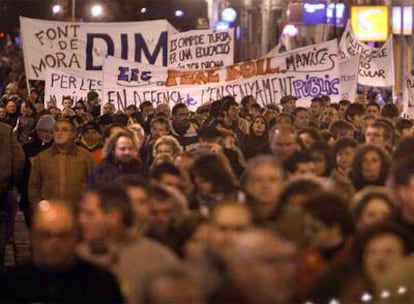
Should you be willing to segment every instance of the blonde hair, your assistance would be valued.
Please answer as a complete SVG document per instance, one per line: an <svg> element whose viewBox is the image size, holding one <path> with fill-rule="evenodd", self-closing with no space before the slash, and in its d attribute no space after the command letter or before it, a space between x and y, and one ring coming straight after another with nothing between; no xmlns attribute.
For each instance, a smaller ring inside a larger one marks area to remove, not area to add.
<svg viewBox="0 0 414 304"><path fill-rule="evenodd" d="M163 144L167 145L171 147L175 156L179 155L178 154L183 152L183 148L182 147L175 137L174 137L170 135L164 135L157 139L153 147L153 156L156 157L156 152L159 146Z"/></svg>

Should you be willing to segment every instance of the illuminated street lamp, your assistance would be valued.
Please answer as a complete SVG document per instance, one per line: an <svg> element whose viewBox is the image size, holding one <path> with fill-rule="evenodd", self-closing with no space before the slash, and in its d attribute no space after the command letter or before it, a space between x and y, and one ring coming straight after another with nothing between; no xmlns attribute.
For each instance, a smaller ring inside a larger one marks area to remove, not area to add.
<svg viewBox="0 0 414 304"><path fill-rule="evenodd" d="M57 4L55 4L54 6L53 4L52 11L54 15L61 13L63 9L61 5Z"/></svg>
<svg viewBox="0 0 414 304"><path fill-rule="evenodd" d="M178 17L183 17L184 16L184 12L181 10L176 10L175 12L175 16Z"/></svg>
<svg viewBox="0 0 414 304"><path fill-rule="evenodd" d="M93 5L91 8L91 15L94 17L98 17L102 16L103 12L103 8L102 5L96 4L98 5Z"/></svg>

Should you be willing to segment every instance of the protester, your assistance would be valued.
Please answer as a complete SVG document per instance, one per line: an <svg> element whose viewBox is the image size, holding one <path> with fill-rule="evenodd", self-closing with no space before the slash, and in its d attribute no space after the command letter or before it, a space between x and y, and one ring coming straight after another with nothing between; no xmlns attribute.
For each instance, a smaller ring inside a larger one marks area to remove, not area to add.
<svg viewBox="0 0 414 304"><path fill-rule="evenodd" d="M33 256L33 263L21 266L1 274L0 295L2 301L11 302L84 302L94 303L99 302L111 302L115 303L124 302L116 279L108 272L77 257L75 251L77 240L78 227L76 221L75 213L68 203L61 201L42 201L35 209L33 217L33 226L31 230L31 236Z"/></svg>
<svg viewBox="0 0 414 304"><path fill-rule="evenodd" d="M29 180L29 200L34 208L40 201L56 198L62 198L74 204L78 203L81 196L81 191L85 188L88 176L90 175L95 164L91 154L87 151L75 145L76 129L74 122L67 120L58 120L55 125L54 130L54 141L51 147L41 152L34 158Z"/></svg>

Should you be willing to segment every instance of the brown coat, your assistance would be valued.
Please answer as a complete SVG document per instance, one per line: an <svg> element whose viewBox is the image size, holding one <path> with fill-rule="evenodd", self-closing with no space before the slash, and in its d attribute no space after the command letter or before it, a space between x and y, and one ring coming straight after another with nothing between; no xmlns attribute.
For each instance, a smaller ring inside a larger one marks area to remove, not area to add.
<svg viewBox="0 0 414 304"><path fill-rule="evenodd" d="M53 144L51 147L38 154L34 159L30 174L29 183L29 200L32 204L36 204L42 200L46 200L55 198L59 198L75 204L79 202L83 191L86 185L87 179L94 166L94 160L91 154L87 151L74 145L64 151L60 150Z"/></svg>
<svg viewBox="0 0 414 304"><path fill-rule="evenodd" d="M24 152L13 133L10 125L0 122L0 195L6 192L9 185L13 178L17 181L22 173L25 159Z"/></svg>

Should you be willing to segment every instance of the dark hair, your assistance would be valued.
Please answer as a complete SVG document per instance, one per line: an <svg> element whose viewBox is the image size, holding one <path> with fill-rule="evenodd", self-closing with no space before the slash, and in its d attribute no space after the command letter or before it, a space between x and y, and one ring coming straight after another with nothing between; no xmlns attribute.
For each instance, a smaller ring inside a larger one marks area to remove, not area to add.
<svg viewBox="0 0 414 304"><path fill-rule="evenodd" d="M380 110L380 106L375 102L368 102L370 103L366 104L366 108L365 106L366 110L369 106L375 106L378 110L379 112Z"/></svg>
<svg viewBox="0 0 414 304"><path fill-rule="evenodd" d="M143 102L139 105L139 108L141 112L142 112L144 108L145 107L150 106L152 107L153 105L151 101L145 101Z"/></svg>
<svg viewBox="0 0 414 304"><path fill-rule="evenodd" d="M297 170L298 164L304 163L308 163L313 162L313 160L309 153L307 153L303 151L297 151L294 153L287 159L283 162L283 166L286 172L293 173Z"/></svg>
<svg viewBox="0 0 414 304"><path fill-rule="evenodd" d="M363 105L358 103L353 103L351 104L350 104L345 112L345 117L348 121L349 119L351 120L357 115L363 116L365 113L365 109Z"/></svg>
<svg viewBox="0 0 414 304"><path fill-rule="evenodd" d="M307 127L300 129L297 133L299 137L302 134L307 134L314 139L315 142L319 142L322 141L322 138L320 133L318 129L314 127Z"/></svg>
<svg viewBox="0 0 414 304"><path fill-rule="evenodd" d="M325 106L327 104L327 100L323 99L325 98L319 97L315 97L311 99L311 103L317 103L321 106Z"/></svg>
<svg viewBox="0 0 414 304"><path fill-rule="evenodd" d="M114 154L117 142L122 137L124 137L129 138L135 145L135 140L134 136L132 132L128 130L125 130L118 132L111 137L110 137L108 142L105 145L103 150L104 154L104 158L111 159L109 160L114 160Z"/></svg>
<svg viewBox="0 0 414 304"><path fill-rule="evenodd" d="M250 100L255 98L251 95L247 95L245 96L241 99L241 105L243 106L247 106Z"/></svg>
<svg viewBox="0 0 414 304"><path fill-rule="evenodd" d="M330 126L329 125L329 130L335 140L343 136L349 131L354 131L354 126L347 121L343 120L338 120L333 122L332 122Z"/></svg>
<svg viewBox="0 0 414 304"><path fill-rule="evenodd" d="M401 133L403 129L412 128L414 124L412 120L400 118L401 119L398 119L395 125L397 131Z"/></svg>
<svg viewBox="0 0 414 304"><path fill-rule="evenodd" d="M280 204L283 206L288 203L292 196L300 194L308 197L315 194L323 189L320 179L314 177L306 176L297 176L290 180L289 181L280 194Z"/></svg>
<svg viewBox="0 0 414 304"><path fill-rule="evenodd" d="M380 129L384 130L383 131L384 138L388 140L390 145L389 149L390 148L392 148L394 144L394 128L392 124L386 120L382 119L378 119L369 127Z"/></svg>
<svg viewBox="0 0 414 304"><path fill-rule="evenodd" d="M351 179L356 190L359 190L368 185L376 185L381 186L385 185L386 180L390 171L391 161L386 151L379 147L374 145L365 144L359 147L358 146L355 156L353 160L351 174ZM381 160L381 167L379 176L376 180L372 181L368 181L362 174L362 169L364 157L367 153L372 151L376 152Z"/></svg>
<svg viewBox="0 0 414 304"><path fill-rule="evenodd" d="M401 239L404 248L404 255L407 255L413 252L413 239L409 232L402 227L398 224L392 221L383 221L372 226L363 231L361 234L357 235L354 246L354 253L353 251L355 261L358 265L362 266L366 248L370 241L379 236L384 235L391 234Z"/></svg>
<svg viewBox="0 0 414 304"><path fill-rule="evenodd" d="M169 126L169 122L167 118L163 116L158 116L154 118L153 118L150 123L151 128L155 123L159 123L167 126L168 128L167 127L168 131L170 127Z"/></svg>
<svg viewBox="0 0 414 304"><path fill-rule="evenodd" d="M123 125L125 128L128 124L129 116L123 113L121 113L113 116L113 123L115 123Z"/></svg>
<svg viewBox="0 0 414 304"><path fill-rule="evenodd" d="M354 148L358 147L358 142L354 139L350 137L343 137L338 139L337 139L334 144L332 151L333 152L333 156L336 157L339 152L344 149L349 147Z"/></svg>
<svg viewBox="0 0 414 304"><path fill-rule="evenodd" d="M223 98L219 113L220 112L221 115L223 115L223 113L228 111L229 110L231 106L238 106L238 104L235 100L233 96L227 96L223 97Z"/></svg>
<svg viewBox="0 0 414 304"><path fill-rule="evenodd" d="M176 115L178 111L178 110L183 109L187 109L187 105L186 105L183 103L178 103L174 105L172 109L172 115Z"/></svg>
<svg viewBox="0 0 414 304"><path fill-rule="evenodd" d="M398 160L395 165L392 171L392 180L393 184L395 187L402 186L406 186L410 184L412 179L414 175L414 155L413 157L411 152L409 156L405 157Z"/></svg>
<svg viewBox="0 0 414 304"><path fill-rule="evenodd" d="M348 236L354 234L354 222L350 212L341 196L335 193L326 191L322 191L310 197L304 204L304 209L305 213L310 215L323 223L327 226L331 227L337 224L343 236Z"/></svg>
<svg viewBox="0 0 414 304"><path fill-rule="evenodd" d="M105 185L89 189L88 192L95 194L99 197L99 204L104 213L108 213L114 210L118 210L121 212L122 220L123 225L128 228L133 226L135 222L133 209L131 201L129 196L124 188L118 185L111 184L109 185Z"/></svg>
<svg viewBox="0 0 414 304"><path fill-rule="evenodd" d="M117 124L111 124L106 126L103 130L103 139L108 139L111 135L111 133L112 129L116 127L121 128L126 131L125 126L124 126L120 124L116 123Z"/></svg>
<svg viewBox="0 0 414 304"><path fill-rule="evenodd" d="M382 117L394 119L392 118L396 118L400 116L399 110L397 106L398 105L396 105L392 103L386 103L382 108L380 113Z"/></svg>
<svg viewBox="0 0 414 304"><path fill-rule="evenodd" d="M387 189L383 187L373 186L368 186L354 195L353 202L353 213L355 221L358 222L360 219L364 210L365 210L371 200L375 198L378 198L384 201L389 208L391 212L391 217L396 218L398 211L396 207L395 202L390 194L389 194Z"/></svg>
<svg viewBox="0 0 414 304"><path fill-rule="evenodd" d="M149 192L149 187L148 183L144 177L140 175L136 174L125 174L119 176L115 178L115 182L123 187L127 188L132 187L138 187L143 189L147 192Z"/></svg>
<svg viewBox="0 0 414 304"><path fill-rule="evenodd" d="M290 119L292 125L294 124L294 120L295 120L294 116L288 113L285 113L283 112L279 114L276 118L276 124L277 126L277 122L279 118L285 117Z"/></svg>
<svg viewBox="0 0 414 304"><path fill-rule="evenodd" d="M333 156L332 151L328 143L321 141L313 143L308 150L309 154L314 161L316 161L314 153L318 153L322 154L323 157L325 162L325 171L323 174L324 177L328 177L331 173L334 167L334 160Z"/></svg>
<svg viewBox="0 0 414 304"><path fill-rule="evenodd" d="M181 175L179 168L172 163L170 162L160 162L162 163L156 165L151 169L150 173L150 177L155 180L159 181L163 176L165 174L173 175L176 176L180 177Z"/></svg>
<svg viewBox="0 0 414 304"><path fill-rule="evenodd" d="M299 107L295 107L295 109L294 109L292 114L296 117L296 115L300 112L309 112L309 110L307 108L298 106Z"/></svg>
<svg viewBox="0 0 414 304"><path fill-rule="evenodd" d="M393 161L395 162L401 159L412 156L412 154L414 150L414 136L408 136L410 137L405 137L400 140L395 149L393 156Z"/></svg>
<svg viewBox="0 0 414 304"><path fill-rule="evenodd" d="M352 103L351 102L350 100L343 99L339 101L338 104L339 106L343 106L344 105L348 106Z"/></svg>
<svg viewBox="0 0 414 304"><path fill-rule="evenodd" d="M129 105L126 107L126 110L131 110L135 112L138 112L139 110L137 106L133 104Z"/></svg>
<svg viewBox="0 0 414 304"><path fill-rule="evenodd" d="M210 153L205 153L207 154L202 154L197 157L196 158L190 169L190 173L193 179L197 176L211 183L212 184L213 192L221 192L230 193L234 191L236 184L236 180L232 171L231 170L230 164L226 163L226 159L216 154Z"/></svg>

